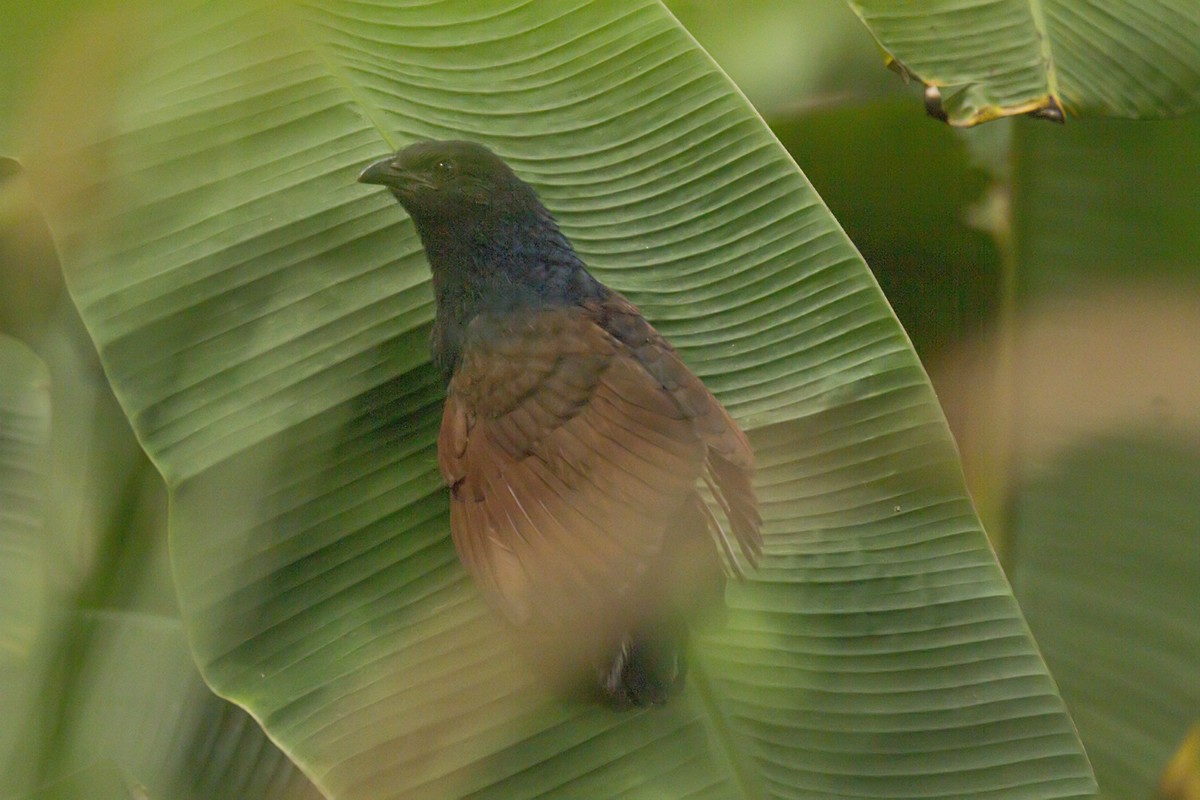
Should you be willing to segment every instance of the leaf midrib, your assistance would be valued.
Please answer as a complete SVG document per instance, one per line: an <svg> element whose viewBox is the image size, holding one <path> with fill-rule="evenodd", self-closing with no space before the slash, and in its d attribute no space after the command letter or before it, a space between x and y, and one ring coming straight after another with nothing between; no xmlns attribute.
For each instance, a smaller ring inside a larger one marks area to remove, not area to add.
<svg viewBox="0 0 1200 800"><path fill-rule="evenodd" d="M1052 47L1046 21L1046 12L1044 0L1028 0L1029 9L1037 35L1039 48L1042 55L1043 69L1045 75L1048 95L1057 101L1059 96L1056 64L1054 60Z"/></svg>

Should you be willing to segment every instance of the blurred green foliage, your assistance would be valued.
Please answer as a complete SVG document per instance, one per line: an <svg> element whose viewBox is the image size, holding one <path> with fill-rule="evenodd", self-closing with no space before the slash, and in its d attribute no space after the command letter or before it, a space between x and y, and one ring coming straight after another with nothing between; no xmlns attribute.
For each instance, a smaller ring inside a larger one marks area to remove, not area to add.
<svg viewBox="0 0 1200 800"><path fill-rule="evenodd" d="M93 347L67 294L52 239L20 168L9 166L0 175L0 334L0 355L9 352L6 336L17 336L34 349L26 352L44 376L38 385L48 401L40 411L45 462L39 525L24 539L31 544L19 559L13 544L18 533L4 524L16 507L4 491L14 488L0 460L0 560L13 575L0 571L0 608L23 611L39 608L41 624L18 650L0 655L0 796L98 800L113 798L315 798L319 796L246 713L214 696L200 678L183 634L167 555L165 487L138 444L106 381ZM4 393L21 383L12 363L0 357Z"/></svg>

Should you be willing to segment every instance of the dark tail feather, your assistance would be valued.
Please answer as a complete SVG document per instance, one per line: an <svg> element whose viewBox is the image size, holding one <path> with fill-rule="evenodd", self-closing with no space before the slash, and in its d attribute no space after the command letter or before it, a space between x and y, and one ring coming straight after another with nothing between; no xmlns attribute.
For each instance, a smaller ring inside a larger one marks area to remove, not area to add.
<svg viewBox="0 0 1200 800"><path fill-rule="evenodd" d="M687 670L688 625L717 623L723 614L725 577L721 559L708 531L706 514L699 495L693 494L683 505L666 537L659 563L652 565L640 605L645 615L632 631L624 636L616 652L606 658L608 664L600 670L599 688L605 702L615 708L639 707L663 703L671 692L683 683Z"/></svg>
<svg viewBox="0 0 1200 800"><path fill-rule="evenodd" d="M665 702L672 689L682 684L687 670L687 648L688 630L682 616L676 614L652 625L645 624L624 639L619 650L605 672L601 675L599 687L604 701L614 708L642 707Z"/></svg>

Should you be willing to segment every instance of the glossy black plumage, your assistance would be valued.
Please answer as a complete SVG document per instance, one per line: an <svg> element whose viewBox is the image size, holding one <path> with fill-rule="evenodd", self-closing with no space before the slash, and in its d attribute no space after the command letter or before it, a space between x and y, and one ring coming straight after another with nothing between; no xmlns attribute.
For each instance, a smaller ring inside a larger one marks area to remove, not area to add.
<svg viewBox="0 0 1200 800"><path fill-rule="evenodd" d="M737 569L730 533L747 561L755 562L761 548L757 504L751 484L755 461L746 438L721 406L630 302L593 279L531 187L485 147L470 142L421 142L367 167L359 180L387 186L413 218L430 262L437 304L431 353L448 386L439 444L439 465L451 493L451 529L459 556L497 611L508 620L536 659L563 685L585 682L618 707L662 702L686 672L687 618L721 604L724 581L719 544L727 566ZM724 514L713 514L696 490L705 482Z"/></svg>

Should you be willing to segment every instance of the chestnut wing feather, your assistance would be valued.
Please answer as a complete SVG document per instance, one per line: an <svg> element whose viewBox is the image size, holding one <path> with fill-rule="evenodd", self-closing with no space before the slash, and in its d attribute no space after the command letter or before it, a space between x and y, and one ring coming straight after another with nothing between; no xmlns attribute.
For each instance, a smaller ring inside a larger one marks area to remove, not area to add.
<svg viewBox="0 0 1200 800"><path fill-rule="evenodd" d="M755 459L747 437L698 377L687 368L672 345L647 322L633 305L621 295L614 293L599 309L605 320L605 325L636 357L650 375L669 392L683 411L693 422L707 449L703 478L714 499L722 509L743 556L751 565L756 565L762 553L761 518L752 482L755 471ZM742 574L723 525L717 519L710 519L710 528L722 543L727 564L736 574Z"/></svg>
<svg viewBox="0 0 1200 800"><path fill-rule="evenodd" d="M440 470L452 491L451 530L461 559L497 607L515 624L537 618L567 622L615 607L628 598L663 547L665 533L702 476L714 487L744 551L757 553L758 529L756 505L749 482L754 463L747 442L722 408L661 339L635 348L609 330L607 309L573 307L526 314L482 314L469 325L463 357L450 383L438 445ZM663 362L646 364L649 355ZM652 352L659 342L667 350Z"/></svg>

